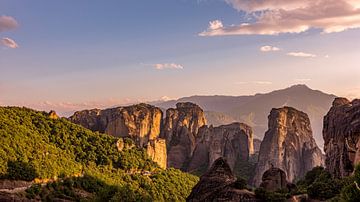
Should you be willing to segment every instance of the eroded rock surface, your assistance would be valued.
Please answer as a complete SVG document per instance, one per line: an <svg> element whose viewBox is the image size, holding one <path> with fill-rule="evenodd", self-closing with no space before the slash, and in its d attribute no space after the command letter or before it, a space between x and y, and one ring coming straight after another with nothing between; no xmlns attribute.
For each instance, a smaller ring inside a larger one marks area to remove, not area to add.
<svg viewBox="0 0 360 202"><path fill-rule="evenodd" d="M166 146L165 141L159 138L162 122L162 112L159 108L146 104L139 104L126 107L120 107L102 110L97 109L80 111L71 116L69 119L73 122L91 130L122 138L130 138L135 141L136 146L147 148L147 152L154 161L158 163L161 167L166 168L164 162L166 162ZM118 142L117 146L121 151L121 142Z"/></svg>
<svg viewBox="0 0 360 202"><path fill-rule="evenodd" d="M307 114L290 107L285 107L277 109L272 109L269 118L268 129L262 142L260 147L259 158L255 176L252 183L257 186L261 183L261 179L264 172L273 166L281 169L286 173L287 181L292 182L296 179L303 177L305 173L314 167L323 165L323 154L316 144L313 137L309 119Z"/></svg>
<svg viewBox="0 0 360 202"><path fill-rule="evenodd" d="M210 127L205 126L199 129L196 141L196 147L190 162L188 170L191 171L201 167L207 166L209 169L213 162L217 159L221 157L225 157L231 169L234 170L235 165L237 161L248 161L248 157L253 151L253 133L251 127L245 124L239 123L232 123L232 124L215 127L210 126Z"/></svg>
<svg viewBox="0 0 360 202"><path fill-rule="evenodd" d="M224 158L218 158L213 164L209 170L201 177L199 182L193 189L191 193L187 199L187 201L191 202L204 201L240 201L256 201L255 194L245 189L243 189L237 186L237 181L232 172L230 167L227 162Z"/></svg>
<svg viewBox="0 0 360 202"><path fill-rule="evenodd" d="M181 169L185 169L187 167L196 145L196 136L200 127L206 125L206 121L205 117L204 112L198 105L192 103L186 102L188 103L177 103L175 109L171 108L166 111L166 117L164 127L162 131L161 137L166 139L168 151L168 167L172 167Z"/></svg>
<svg viewBox="0 0 360 202"><path fill-rule="evenodd" d="M323 136L325 141L324 148L326 155L325 164L330 173L337 177L344 177L350 175L354 170L354 165L360 163L360 100L356 99L351 102L345 98L336 98L330 110L324 118Z"/></svg>
<svg viewBox="0 0 360 202"><path fill-rule="evenodd" d="M263 176L262 177L262 183L259 185L267 191L273 192L274 191L283 189L287 188L287 180L286 173L282 170L280 168L272 167L271 168L264 172Z"/></svg>

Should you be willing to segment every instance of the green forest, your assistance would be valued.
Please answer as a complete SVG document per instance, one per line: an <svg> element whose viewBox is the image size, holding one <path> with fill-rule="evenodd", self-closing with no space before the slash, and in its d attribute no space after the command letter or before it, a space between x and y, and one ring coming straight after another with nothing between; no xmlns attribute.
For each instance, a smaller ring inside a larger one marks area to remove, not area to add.
<svg viewBox="0 0 360 202"><path fill-rule="evenodd" d="M64 118L53 118L47 113L19 107L0 107L0 136L2 144L0 146L0 178L6 179L32 181L34 180L39 182L46 181L51 182L44 186L37 184L26 190L26 197L41 199L45 201L50 201L56 198L77 201L87 199L91 201L175 201L184 201L190 193L192 188L198 182L198 177L173 169L162 170L152 161L148 157L143 149L132 147L133 142L129 139L124 140L127 149L118 152L116 145L117 138L103 134L93 132L70 122Z"/></svg>

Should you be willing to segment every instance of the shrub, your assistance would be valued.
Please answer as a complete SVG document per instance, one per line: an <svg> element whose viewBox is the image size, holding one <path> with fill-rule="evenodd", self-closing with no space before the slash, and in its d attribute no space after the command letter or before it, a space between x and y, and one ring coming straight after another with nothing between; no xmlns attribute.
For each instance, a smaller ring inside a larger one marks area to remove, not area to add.
<svg viewBox="0 0 360 202"><path fill-rule="evenodd" d="M38 176L34 167L34 166L26 162L18 161L9 161L7 164L8 168L7 171L7 175L9 179L16 180L32 181L33 180Z"/></svg>

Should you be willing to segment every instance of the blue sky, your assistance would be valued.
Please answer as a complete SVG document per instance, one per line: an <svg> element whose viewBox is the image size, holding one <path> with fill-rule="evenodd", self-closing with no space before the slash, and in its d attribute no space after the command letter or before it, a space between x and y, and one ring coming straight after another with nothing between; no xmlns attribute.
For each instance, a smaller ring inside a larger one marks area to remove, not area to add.
<svg viewBox="0 0 360 202"><path fill-rule="evenodd" d="M358 61L360 53L360 25L358 4L352 0L339 0L352 6L352 10L344 10L345 6L338 5L336 15L338 24L328 22L324 15L312 17L317 19L302 22L303 24L293 26L293 22L282 20L281 15L296 19L297 7L285 3L279 8L274 8L273 0L262 0L263 5L253 5L244 0L155 0L136 1L132 0L110 1L52 1L40 0L36 1L0 0L0 16L12 17L17 23L16 28L0 28L0 37L3 43L0 47L0 105L23 105L43 109L57 108L61 110L89 107L103 107L137 101L156 100L165 96L173 98L197 94L205 95L214 94L239 95L265 92L299 83L306 83L312 88L352 98L360 96L360 69ZM264 7L269 10L282 11L275 28L266 24L267 16L256 18ZM351 21L341 17L343 13L352 15ZM333 17L333 13L324 10L325 16ZM265 46L273 50L265 52L260 49ZM215 22L214 27L209 27L209 22ZM256 25L262 20L263 27ZM334 0L321 0L326 3Z"/></svg>

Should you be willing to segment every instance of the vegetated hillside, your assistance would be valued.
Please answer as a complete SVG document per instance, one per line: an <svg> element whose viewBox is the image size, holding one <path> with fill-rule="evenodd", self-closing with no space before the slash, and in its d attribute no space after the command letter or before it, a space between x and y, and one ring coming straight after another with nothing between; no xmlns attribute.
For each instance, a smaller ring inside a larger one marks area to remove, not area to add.
<svg viewBox="0 0 360 202"><path fill-rule="evenodd" d="M197 104L206 111L212 111L209 115L210 118L207 123L209 124L218 125L228 124L234 120L239 122L243 122L253 127L254 131L255 137L262 139L267 129L267 117L272 108L279 108L285 106L290 106L305 112L309 115L310 120L316 142L321 148L323 147L322 126L323 118L331 106L331 104L335 97L334 95L327 94L320 91L311 89L305 85L295 85L287 88L263 94L258 94L251 96L194 96L181 98L175 101L169 101L156 104L157 106L165 108L173 107L175 102L192 102ZM222 112L216 115L214 112Z"/></svg>
<svg viewBox="0 0 360 202"><path fill-rule="evenodd" d="M102 134L92 132L65 119L50 117L48 113L35 111L27 108L9 107L0 107L0 178L31 181L36 178L53 180L46 187L34 186L26 192L29 198L40 198L46 200L51 200L58 198L72 200L78 200L82 198L104 200L134 199L138 200L159 201L184 201L191 189L197 183L198 178L175 169L163 170L148 158L144 150L131 146L135 144L129 139L125 139L126 149L118 151L116 146L117 138Z"/></svg>

